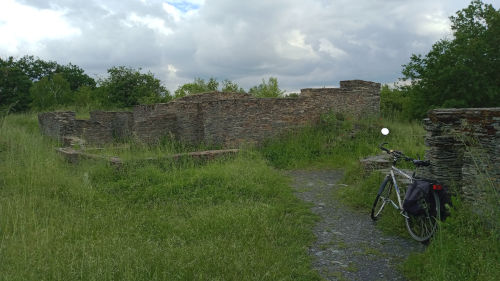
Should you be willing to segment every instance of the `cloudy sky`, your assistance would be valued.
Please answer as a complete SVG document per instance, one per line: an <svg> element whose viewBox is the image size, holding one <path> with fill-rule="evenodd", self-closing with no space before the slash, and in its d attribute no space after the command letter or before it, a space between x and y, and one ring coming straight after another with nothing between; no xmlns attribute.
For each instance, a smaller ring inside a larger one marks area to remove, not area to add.
<svg viewBox="0 0 500 281"><path fill-rule="evenodd" d="M234 0L11 0L0 0L0 57L34 55L46 60L54 60L61 64L73 63L83 68L91 76L104 77L108 68L121 65L151 71L171 90L198 77L203 78L231 79L247 89L261 82L262 78L277 77L282 89L293 91L308 87L336 86L340 80L359 79L388 83L396 81L401 75L401 65L407 63L412 53L426 53L437 39L451 36L448 17L469 4L467 0ZM499 8L500 0L485 0L497 9Z"/></svg>

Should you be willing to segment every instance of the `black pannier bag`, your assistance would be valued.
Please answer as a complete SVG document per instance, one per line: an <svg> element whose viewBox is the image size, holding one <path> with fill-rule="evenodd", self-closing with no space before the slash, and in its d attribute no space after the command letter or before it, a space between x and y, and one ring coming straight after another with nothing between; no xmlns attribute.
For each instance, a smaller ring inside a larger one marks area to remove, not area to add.
<svg viewBox="0 0 500 281"><path fill-rule="evenodd" d="M425 213L425 206L434 205L430 200L432 195L431 193L432 183L428 181L424 180L416 180L411 184L409 185L407 190L405 196L403 204L403 208L408 214L416 216L421 215Z"/></svg>

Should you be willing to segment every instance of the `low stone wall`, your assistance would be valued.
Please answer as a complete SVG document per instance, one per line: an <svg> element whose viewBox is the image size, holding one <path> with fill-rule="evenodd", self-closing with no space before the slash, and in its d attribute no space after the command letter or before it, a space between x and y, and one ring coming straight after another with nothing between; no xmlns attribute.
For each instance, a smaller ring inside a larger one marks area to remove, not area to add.
<svg viewBox="0 0 500 281"><path fill-rule="evenodd" d="M431 176L454 187L453 193L460 193L471 199L477 199L485 195L482 186L477 186L476 182L485 181L500 187L500 108L466 108L464 109L437 109L429 111L428 118L424 120L424 126L427 131L426 142L427 147L426 158L431 161L430 172Z"/></svg>

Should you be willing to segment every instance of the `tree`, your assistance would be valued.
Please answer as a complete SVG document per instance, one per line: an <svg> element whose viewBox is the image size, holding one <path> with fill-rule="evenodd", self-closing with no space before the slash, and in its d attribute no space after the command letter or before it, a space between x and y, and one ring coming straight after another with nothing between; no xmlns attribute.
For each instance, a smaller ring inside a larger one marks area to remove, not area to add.
<svg viewBox="0 0 500 281"><path fill-rule="evenodd" d="M390 88L387 84L382 86L380 92L380 111L382 116L390 118L409 119L408 112L409 106L411 101L410 100L407 93L396 87Z"/></svg>
<svg viewBox="0 0 500 281"><path fill-rule="evenodd" d="M63 77L70 83L70 87L72 91L76 91L79 87L88 87L92 89L96 88L96 81L92 78L86 74L85 74L83 69L70 63L67 65L57 65L55 72L63 74Z"/></svg>
<svg viewBox="0 0 500 281"><path fill-rule="evenodd" d="M262 83L257 86L250 88L249 93L256 97L283 97L283 95L285 91L280 90L278 84L277 78L271 77L269 77L267 84L264 79L262 79Z"/></svg>
<svg viewBox="0 0 500 281"><path fill-rule="evenodd" d="M165 102L171 98L168 91L161 83L159 79L155 78L151 72L141 74L140 69L136 70L122 66L119 67L113 67L108 70L109 77L100 81L100 88L99 90L101 102L106 106L129 107L139 104Z"/></svg>
<svg viewBox="0 0 500 281"><path fill-rule="evenodd" d="M3 108L9 109L9 111L24 111L28 109L30 102L29 90L32 84L32 82L26 74L20 68L15 65L14 59L11 57L6 60L0 59L0 111L3 111Z"/></svg>
<svg viewBox="0 0 500 281"><path fill-rule="evenodd" d="M43 77L42 79L35 83L33 85L30 89L30 95L32 100L31 107L37 110L47 110L54 109L59 106L68 105L72 103L72 95L69 82L65 80L62 74L57 73L52 75Z"/></svg>
<svg viewBox="0 0 500 281"><path fill-rule="evenodd" d="M185 97L183 96L199 93L219 91L219 87L220 83L214 78L210 78L208 82L205 82L205 80L200 78L195 78L193 82L184 84L184 85L178 87L178 88L175 92L174 98ZM222 82L222 87L220 91L225 92L244 93L243 88L239 87L238 84L227 79Z"/></svg>
<svg viewBox="0 0 500 281"><path fill-rule="evenodd" d="M412 55L409 63L403 66L403 80L410 80L412 85L400 89L410 97L412 105L410 111L411 116L415 118L422 118L428 109L439 107L483 107L500 106L500 76L498 71L500 67L500 11L494 9L492 5L483 3L479 0L473 0L468 7L457 12L455 16L449 17L452 23L453 39L443 39L435 43L429 53L424 56L420 55Z"/></svg>
<svg viewBox="0 0 500 281"><path fill-rule="evenodd" d="M58 65L55 61L45 61L40 59L33 56L26 55L15 62L15 65L20 69L34 82L38 81L44 77L48 76L56 72Z"/></svg>
<svg viewBox="0 0 500 281"><path fill-rule="evenodd" d="M199 78L195 78L193 82L191 83L187 83L181 86L179 86L175 93L174 98L178 98L193 94L206 92L217 91L219 86L219 84L216 80L215 78L210 78L207 84L204 79Z"/></svg>
<svg viewBox="0 0 500 281"><path fill-rule="evenodd" d="M222 83L222 87L221 91L224 92L243 93L245 93L244 89L239 86L238 84L226 79Z"/></svg>

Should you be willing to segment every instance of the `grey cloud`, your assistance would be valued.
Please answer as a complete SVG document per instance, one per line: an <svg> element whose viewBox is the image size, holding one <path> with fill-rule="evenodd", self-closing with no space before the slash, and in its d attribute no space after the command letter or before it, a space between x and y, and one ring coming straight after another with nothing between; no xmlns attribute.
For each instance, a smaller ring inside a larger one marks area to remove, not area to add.
<svg viewBox="0 0 500 281"><path fill-rule="evenodd" d="M401 65L408 62L410 54L426 52L433 43L443 35L437 31L424 33L421 25L433 20L430 16L447 17L468 5L468 1L436 0L391 1L373 0L356 1L344 0L329 1L267 0L242 1L220 0L207 0L199 9L196 16L186 17L177 22L162 9L162 1L149 0L147 5L138 0L90 1L55 0L51 1L23 0L23 3L42 8L60 7L66 11L65 19L72 25L81 29L81 35L71 39L44 41L45 46L37 55L63 62L71 62L81 66L90 73L103 75L112 66L123 65L151 70L173 90L178 83L189 81L195 77L229 79L236 81L246 88L260 83L261 79L271 76L278 77L281 86L286 89L297 89L306 87L335 85L342 79L363 79L390 83L400 77ZM124 24L132 13L143 18L147 16L163 20L165 28L171 29L173 33L169 35L162 34L143 24ZM329 42L333 51L329 53L320 47L322 43ZM177 70L176 74L168 72L168 65L173 65Z"/></svg>

